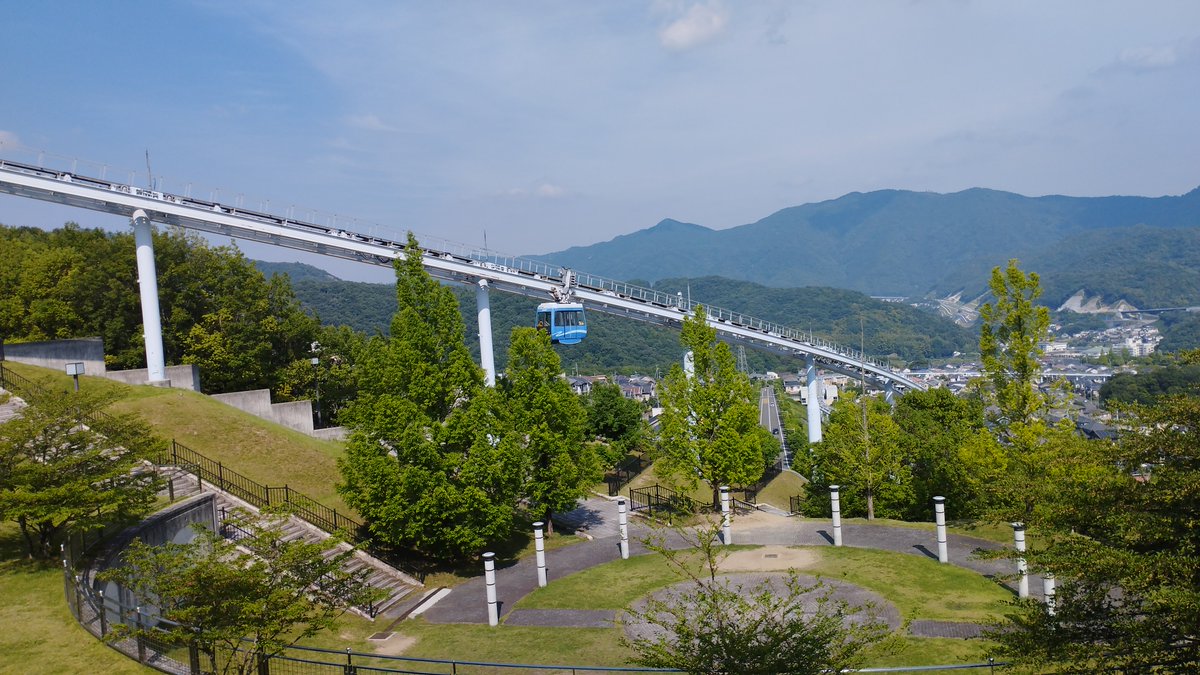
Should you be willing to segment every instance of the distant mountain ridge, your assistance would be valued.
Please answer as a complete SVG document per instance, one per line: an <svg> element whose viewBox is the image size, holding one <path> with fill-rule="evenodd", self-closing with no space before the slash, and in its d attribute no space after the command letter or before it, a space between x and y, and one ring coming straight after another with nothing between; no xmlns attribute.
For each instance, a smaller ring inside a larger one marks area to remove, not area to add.
<svg viewBox="0 0 1200 675"><path fill-rule="evenodd" d="M1108 242L1141 236L1168 239L1176 235L1189 242L1200 223L1200 187L1182 196L1030 197L980 187L949 194L892 190L848 194L836 199L782 209L754 223L722 230L666 219L652 227L604 242L531 257L617 279L658 279L712 275L751 281L773 287L821 286L850 289L875 295L942 296L965 290L968 296L984 291L990 269L1014 257L1058 266L1054 256L1065 245L1086 240L1090 232L1103 231ZM1109 264L1133 265L1152 277L1158 268L1154 259L1135 260L1106 244L1092 251L1106 257L1091 257L1085 266L1098 275ZM1082 288L1109 297L1112 288L1088 288L1085 278L1082 285L1054 291L1062 297L1046 299L1057 304ZM1176 260L1174 269L1200 269L1200 256ZM1031 267L1051 283L1059 270Z"/></svg>

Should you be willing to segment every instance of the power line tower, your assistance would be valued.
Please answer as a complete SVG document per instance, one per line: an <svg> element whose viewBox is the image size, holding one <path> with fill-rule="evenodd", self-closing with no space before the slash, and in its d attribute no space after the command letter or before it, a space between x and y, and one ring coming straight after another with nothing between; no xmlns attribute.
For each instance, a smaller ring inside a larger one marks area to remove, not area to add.
<svg viewBox="0 0 1200 675"><path fill-rule="evenodd" d="M737 358L737 370L744 374L749 374L749 370L745 347L742 345L738 345Z"/></svg>

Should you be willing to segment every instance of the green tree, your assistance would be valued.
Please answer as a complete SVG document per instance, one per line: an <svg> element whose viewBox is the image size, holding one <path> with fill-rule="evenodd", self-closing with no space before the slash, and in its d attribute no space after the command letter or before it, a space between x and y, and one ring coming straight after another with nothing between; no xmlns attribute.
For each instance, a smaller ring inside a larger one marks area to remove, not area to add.
<svg viewBox="0 0 1200 675"><path fill-rule="evenodd" d="M523 491L532 511L552 528L551 513L570 510L602 476L599 459L592 444L583 443L587 418L582 403L561 374L560 359L551 346L548 334L532 328L517 328L512 331L503 395L514 443L527 458L529 476Z"/></svg>
<svg viewBox="0 0 1200 675"><path fill-rule="evenodd" d="M321 419L325 425L332 426L347 403L355 398L357 391L355 370L358 360L366 347L367 341L365 336L346 326L333 326L321 325L315 333L318 350L307 358L299 358L292 361L279 372L279 380L274 395L280 401L314 400L314 410L319 408ZM320 361L315 369L311 362L313 355ZM318 385L320 396L319 402L314 399Z"/></svg>
<svg viewBox="0 0 1200 675"><path fill-rule="evenodd" d="M898 400L892 418L901 431L898 440L905 463L910 469L913 499L904 517L914 520L929 520L932 515L932 497L946 496L948 518L971 518L980 515L987 486L1002 476L1007 465L1005 453L986 426L982 402L978 398L957 397L947 389L938 387L923 391L910 391Z"/></svg>
<svg viewBox="0 0 1200 675"><path fill-rule="evenodd" d="M720 575L720 564L728 550L715 545L720 522L691 531L677 530L689 547L675 551L660 540L647 542L648 548L662 555L681 578L680 585L652 595L641 605L628 610L637 632L621 640L636 652L633 662L645 667L678 669L688 673L720 675L739 672L751 675L838 673L861 665L867 648L884 640L890 629L876 617L874 608L852 606L833 597L832 590L817 584L803 584L793 570L785 577L745 586Z"/></svg>
<svg viewBox="0 0 1200 675"><path fill-rule="evenodd" d="M365 348L357 364L357 398L342 412L341 421L352 430L344 456L338 463L343 481L338 487L339 494L368 521L369 528L380 541L432 553L458 555L479 553L487 543L502 539L511 528L525 469L524 457L507 431L497 392L482 389L483 373L472 361L463 341L463 323L453 293L433 280L422 267L420 246L410 233L404 256L395 262L398 308L391 325L390 337L376 336Z"/></svg>
<svg viewBox="0 0 1200 675"><path fill-rule="evenodd" d="M828 485L839 484L843 513L863 512L869 519L874 519L877 509L886 517L900 517L913 501L910 470L903 460L900 441L901 431L892 419L890 405L876 398L860 396L859 401L842 398L834 404L821 441L812 448L818 479L809 483L810 503L823 511L828 503ZM866 430L863 419L863 405L866 405Z"/></svg>
<svg viewBox="0 0 1200 675"><path fill-rule="evenodd" d="M993 269L989 284L994 300L980 307L981 324L980 345L983 370L989 386L987 390L988 401L996 407L1001 430L1010 441L1026 446L1034 443L1045 427L1042 416L1046 408L1046 397L1036 388L1042 369L1038 360L1042 353L1039 345L1047 338L1049 327L1049 309L1035 304L1042 293L1039 276L1034 271L1027 274L1018 268L1017 259L1011 259L1003 272L999 267Z"/></svg>
<svg viewBox="0 0 1200 675"><path fill-rule="evenodd" d="M1047 672L1184 673L1200 670L1200 556L1200 461L1197 431L1200 427L1200 399L1178 396L1125 411L1119 443L1086 442L1072 448L1072 468L1048 479L1055 487L1030 520L1053 535L1048 546L1030 550L1026 556L1033 571L1053 571L1058 581L1054 614L1033 601L1015 603L1008 619L992 636L999 644L1002 657Z"/></svg>
<svg viewBox="0 0 1200 675"><path fill-rule="evenodd" d="M100 576L102 581L114 582L131 591L144 605L152 605L166 622L140 629L124 624L116 625L111 639L145 636L181 645L194 644L210 656L217 672L249 675L261 671L266 659L331 627L350 605L364 605L379 595L365 583L366 570L346 571L345 564L354 556L354 549L336 549L337 539L314 542L283 537L284 518L254 516L236 511L228 521L244 534L235 542L200 526L192 542L149 546L136 539L123 553L123 565L106 570Z"/></svg>
<svg viewBox="0 0 1200 675"><path fill-rule="evenodd" d="M689 375L677 364L672 367L661 388L660 397L663 409L658 447L660 468L684 485L694 488L700 479L712 489L714 506L718 501L720 485L750 485L759 479L778 448L777 442L768 431L758 425L757 398L747 375L737 371L735 358L728 345L717 341L715 329L708 326L704 307L697 306L694 314L684 320L681 335L681 345L692 353L694 372Z"/></svg>
<svg viewBox="0 0 1200 675"><path fill-rule="evenodd" d="M54 554L53 545L64 530L101 527L115 515L135 515L146 512L152 504L160 481L151 473L137 471L143 458L163 445L143 422L129 415L101 414L114 400L114 396L84 390L73 394L53 391L47 384L39 395L30 396L20 415L0 426L0 518L17 522L31 557L48 558Z"/></svg>
<svg viewBox="0 0 1200 675"><path fill-rule="evenodd" d="M642 404L624 396L619 385L612 383L601 383L597 382L582 399L587 413L587 433L592 438L606 441L605 463L610 467L624 459L628 452L638 445L644 436L645 424L642 417Z"/></svg>

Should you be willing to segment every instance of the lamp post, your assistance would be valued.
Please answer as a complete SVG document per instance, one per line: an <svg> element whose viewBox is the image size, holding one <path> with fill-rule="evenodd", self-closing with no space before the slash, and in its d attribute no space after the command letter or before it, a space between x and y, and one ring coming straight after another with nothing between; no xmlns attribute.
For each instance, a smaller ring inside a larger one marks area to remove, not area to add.
<svg viewBox="0 0 1200 675"><path fill-rule="evenodd" d="M313 356L310 361L313 367L314 373L315 403L315 409L317 428L321 427L320 395L319 386L319 356Z"/></svg>

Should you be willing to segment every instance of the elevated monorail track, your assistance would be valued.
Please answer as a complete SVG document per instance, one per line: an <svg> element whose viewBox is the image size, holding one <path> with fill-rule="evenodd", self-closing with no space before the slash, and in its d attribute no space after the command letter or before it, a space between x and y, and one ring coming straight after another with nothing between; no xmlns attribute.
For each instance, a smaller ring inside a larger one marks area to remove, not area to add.
<svg viewBox="0 0 1200 675"><path fill-rule="evenodd" d="M394 259L405 256L404 242L278 215L183 195L178 195L58 169L0 158L0 192L18 196L129 217L141 209L155 222L199 232L224 236L375 265L391 266ZM564 276L573 276L572 293L587 309L676 329L699 302L575 270L571 274L552 264L520 257L511 257L447 242L436 242L426 239L421 241L422 264L434 278L450 283L477 284L484 280L490 288L546 301L564 286ZM865 379L868 385L881 388L925 389L925 385L855 350L811 337L798 330L724 309L704 305L709 323L725 341L783 355L814 359L819 368Z"/></svg>

